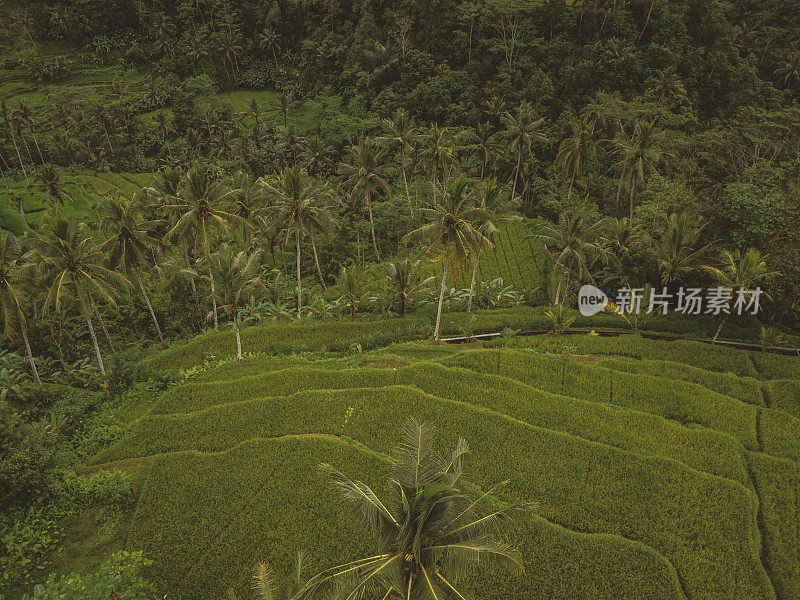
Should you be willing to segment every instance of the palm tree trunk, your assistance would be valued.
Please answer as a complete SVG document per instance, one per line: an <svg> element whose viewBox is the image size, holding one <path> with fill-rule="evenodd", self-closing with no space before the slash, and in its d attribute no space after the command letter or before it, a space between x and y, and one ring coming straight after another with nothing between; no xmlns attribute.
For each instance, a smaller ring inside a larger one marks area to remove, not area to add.
<svg viewBox="0 0 800 600"><path fill-rule="evenodd" d="M17 154L21 169L25 178L27 186L31 185L30 184L27 173L25 169L23 161L21 155L12 126L9 128L12 138L13 144L15 148Z"/></svg>
<svg viewBox="0 0 800 600"><path fill-rule="evenodd" d="M448 272L449 260L449 253L450 241L448 240L446 244L445 253L445 259L444 266L437 311L437 315L434 334L434 340L438 342L439 338L440 324L444 297L446 286L446 280Z"/></svg>
<svg viewBox="0 0 800 600"><path fill-rule="evenodd" d="M103 319L98 307L96 305L92 305L96 314L101 325L102 330L106 339L112 354L116 354L116 350L112 340L107 329L104 319Z"/></svg>
<svg viewBox="0 0 800 600"><path fill-rule="evenodd" d="M328 289L327 288L322 275L320 266L316 247L315 242L314 234L312 232L311 237L311 241L312 247L316 268L319 278L324 290Z"/></svg>
<svg viewBox="0 0 800 600"><path fill-rule="evenodd" d="M158 334L160 342L163 343L164 341L163 335L155 313L145 287L142 280L141 275L138 269L136 269L136 273L139 285L147 306L150 313Z"/></svg>
<svg viewBox="0 0 800 600"><path fill-rule="evenodd" d="M84 316L88 327L95 351L98 364L101 374L104 379L106 378L106 373L100 349L99 345L91 318L90 309L87 308L84 312Z"/></svg>
<svg viewBox="0 0 800 600"><path fill-rule="evenodd" d="M402 153L401 160L401 168L403 176L404 185L406 193L410 211L410 215L412 219L414 218L413 207L410 195L407 178L406 169L406 165L405 150L401 149Z"/></svg>
<svg viewBox="0 0 800 600"><path fill-rule="evenodd" d="M218 312L215 293L215 284L213 276L213 270L209 261L209 279L211 288L212 306L213 315L214 323L214 329L218 331Z"/></svg>
<svg viewBox="0 0 800 600"><path fill-rule="evenodd" d="M35 362L31 349L27 333L27 329L24 322L20 319L20 328L22 335L23 341L25 346L27 357L32 370L33 375L35 380L38 385L42 385L42 383Z"/></svg>
<svg viewBox="0 0 800 600"><path fill-rule="evenodd" d="M469 292L467 311L467 313L471 313L473 301L475 286L480 257L480 252L478 252L472 274Z"/></svg>
<svg viewBox="0 0 800 600"><path fill-rule="evenodd" d="M518 159L516 165L515 171L514 182L512 188L512 193L511 197L512 201L514 200L518 177L521 161L521 149L518 153Z"/></svg>
<svg viewBox="0 0 800 600"><path fill-rule="evenodd" d="M631 189L630 191L629 206L629 210L630 214L629 216L631 223L633 222L634 210L634 196L635 188L633 178L631 178L630 185Z"/></svg>
<svg viewBox="0 0 800 600"><path fill-rule="evenodd" d="M302 292L301 283L301 259L300 236L300 231L296 230L296 262L297 284L297 319L301 320L301 303L302 301L301 296Z"/></svg>
<svg viewBox="0 0 800 600"><path fill-rule="evenodd" d="M368 194L366 200L370 222L371 232L373 247L377 261L381 263L381 260L376 240L374 222L373 218L373 214L370 199Z"/></svg>
<svg viewBox="0 0 800 600"><path fill-rule="evenodd" d="M238 311L236 307L234 307L233 312L233 318L236 338L237 348L237 360L242 360L242 351L241 342L240 329L238 319Z"/></svg>
<svg viewBox="0 0 800 600"><path fill-rule="evenodd" d="M564 279L564 276L566 272L566 270L562 270L559 280L554 301L554 304L557 306L559 303L561 290Z"/></svg>
<svg viewBox="0 0 800 600"><path fill-rule="evenodd" d="M712 343L716 343L719 336L723 327L725 324L729 316L729 314L725 314L718 328L712 341Z"/></svg>

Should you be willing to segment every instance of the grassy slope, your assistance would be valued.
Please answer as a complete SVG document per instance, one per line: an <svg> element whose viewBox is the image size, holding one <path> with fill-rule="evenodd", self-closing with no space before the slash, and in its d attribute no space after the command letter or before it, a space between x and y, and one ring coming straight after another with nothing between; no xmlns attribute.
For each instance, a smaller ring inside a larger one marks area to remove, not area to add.
<svg viewBox="0 0 800 600"><path fill-rule="evenodd" d="M472 467L485 484L508 477L516 480L505 499L539 499L545 519L524 528L520 542L543 572L533 579L493 578L494 597L618 598L639 597L644 588L655 597L680 597L676 581L689 598L772 598L772 582L783 600L800 590L800 560L796 554L797 462L788 459L797 449L797 420L772 401L780 395L782 405L798 404L793 381L800 378L800 367L795 360L685 342L657 342L633 336L614 339L572 336L513 340L513 344L538 350L479 350L423 343L397 344L376 352L339 357L260 355L203 372L193 382L167 392L133 428L120 444L95 460L102 461L140 455L182 457L173 450L200 452L209 460L256 438L308 433L344 435L382 453L392 447L402 415L413 414L436 422L446 439L461 432L473 446ZM383 322L276 325L252 329L250 342L270 351L347 349L352 340L365 341L366 331L377 346L393 339ZM169 350L153 359L154 365L187 367L203 358L198 348L221 349L225 332ZM598 571L569 576L570 564L597 564L595 551L600 548L619 557L614 566L625 569L627 581L597 576ZM240 569L238 585L244 585L249 545L242 540L240 548L214 561L232 561L218 572ZM187 502L178 488L167 484L160 500L176 495L176 502ZM230 525L237 540L248 539L249 524ZM559 353L566 343L579 355L571 359L546 354L548 350ZM629 547L632 539L645 544L651 555ZM497 316L487 312L481 317L486 324L497 325ZM413 321L402 325L415 332L423 325ZM572 556L565 562L563 548L572 543ZM345 427L344 413L351 407L355 413ZM497 461L496 440L502 440L503 454ZM338 391L303 391L313 388L334 388Z"/></svg>

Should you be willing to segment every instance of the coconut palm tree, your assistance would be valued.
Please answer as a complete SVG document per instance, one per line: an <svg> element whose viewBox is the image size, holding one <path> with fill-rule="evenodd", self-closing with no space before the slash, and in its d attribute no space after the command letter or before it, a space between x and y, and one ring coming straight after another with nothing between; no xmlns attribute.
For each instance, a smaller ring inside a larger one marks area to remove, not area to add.
<svg viewBox="0 0 800 600"><path fill-rule="evenodd" d="M341 268L337 285L341 294L339 300L347 305L351 316L351 320L355 320L355 312L364 295L363 275L356 264Z"/></svg>
<svg viewBox="0 0 800 600"><path fill-rule="evenodd" d="M582 207L575 210L561 213L557 223L542 220L536 224L534 236L543 247L545 252L551 257L554 272L560 271L559 279L553 303L557 305L567 296L567 290L573 272L577 273L578 277L590 281L594 281L590 268L598 258L602 258L604 250L601 241L601 236L607 225L606 219L596 219L592 210L588 207ZM562 298L562 287L565 291Z"/></svg>
<svg viewBox="0 0 800 600"><path fill-rule="evenodd" d="M567 200L570 200L575 180L583 175L587 164L594 159L597 153L597 145L593 138L594 130L594 122L577 121L572 124L572 136L562 141L559 147L556 162L561 168L565 176L569 178L569 184Z"/></svg>
<svg viewBox="0 0 800 600"><path fill-rule="evenodd" d="M421 268L421 260L413 261L405 259L383 264L382 268L386 275L385 279L387 292L397 299L400 317L405 316L406 310L418 295L426 291L434 280L434 275L424 278Z"/></svg>
<svg viewBox="0 0 800 600"><path fill-rule="evenodd" d="M276 31L272 28L267 28L259 35L259 47L262 49L266 49L272 53L275 63L276 71L278 68L278 64L276 51L280 51L280 39Z"/></svg>
<svg viewBox="0 0 800 600"><path fill-rule="evenodd" d="M391 119L383 119L382 124L385 134L375 140L390 149L399 151L401 170L411 217L414 218L413 206L410 195L407 178L408 158L408 153L414 151L414 145L418 140L414 121L404 109L399 109L393 114Z"/></svg>
<svg viewBox="0 0 800 600"><path fill-rule="evenodd" d="M476 142L474 148L480 159L481 163L481 169L480 180L483 181L484 179L489 160L497 146L497 137L492 128L490 122L483 122L476 125L475 137Z"/></svg>
<svg viewBox="0 0 800 600"><path fill-rule="evenodd" d="M152 266L151 247L158 241L151 236L152 224L144 219L139 207L134 202L127 204L121 199L117 198L110 201L106 206L106 214L101 221L101 228L109 238L100 246L100 250L108 252L110 268L122 273L129 280L135 277L156 329L160 342L164 342L163 334L142 278L141 271Z"/></svg>
<svg viewBox="0 0 800 600"><path fill-rule="evenodd" d="M428 222L419 228L405 235L402 239L404 243L416 239L423 240L429 244L428 252L437 247L444 247L444 264L434 334L434 339L438 341L439 335L442 309L451 257L454 264L462 264L482 246L492 245L490 240L474 226L478 213L473 205L469 187L471 183L468 178L460 176L453 180L450 186L442 188L440 198L421 210Z"/></svg>
<svg viewBox="0 0 800 600"><path fill-rule="evenodd" d="M230 314L234 325L237 347L237 360L242 360L242 350L239 319L239 311L262 286L263 282L259 272L261 261L261 254L259 250L248 252L244 250L237 252L231 245L223 245L218 251L206 257L215 283L214 292L218 305L224 310Z"/></svg>
<svg viewBox="0 0 800 600"><path fill-rule="evenodd" d="M775 75L780 78L784 86L789 86L800 87L800 50L796 50L790 54L783 60L779 64L775 71Z"/></svg>
<svg viewBox="0 0 800 600"><path fill-rule="evenodd" d="M743 298L748 301L758 302L760 298L755 298L753 292L755 286L776 273L769 270L765 257L756 249L751 248L743 253L739 250L722 252L719 267L706 265L702 268L711 275L721 287L730 288L734 293L741 294ZM716 342L719 335L730 314L725 313L712 341Z"/></svg>
<svg viewBox="0 0 800 600"><path fill-rule="evenodd" d="M675 214L670 215L660 237L654 248L655 253L661 275L662 284L667 285L681 280L685 276L705 269L705 258L712 243L702 244L702 235L706 225L697 223L697 218L685 212L679 215Z"/></svg>
<svg viewBox="0 0 800 600"><path fill-rule="evenodd" d="M332 151L330 147L326 145L322 139L317 136L310 136L302 140L299 154L299 158L301 158L305 167L310 175L317 176L324 172L326 172L333 166Z"/></svg>
<svg viewBox="0 0 800 600"><path fill-rule="evenodd" d="M294 233L296 247L297 305L297 319L302 317L301 247L301 240L313 232L328 231L336 224L324 202L331 192L329 188L319 181L312 178L298 166L286 168L276 182L270 182L260 179L266 195L271 200L271 205L265 209L265 215L270 221L270 229L274 232L284 232L286 240Z"/></svg>
<svg viewBox="0 0 800 600"><path fill-rule="evenodd" d="M60 204L64 204L63 191L61 183L61 174L59 168L51 164L42 164L36 171L36 176L40 184L45 191L52 199Z"/></svg>
<svg viewBox="0 0 800 600"><path fill-rule="evenodd" d="M629 218L633 220L634 210L634 196L637 185L643 188L648 176L653 173L657 173L657 169L669 155L664 149L666 141L666 133L647 121L642 121L636 124L633 133L629 136L622 132L613 140L613 153L617 160L614 165L620 179L617 195L617 202L619 203L623 181L627 181L629 192Z"/></svg>
<svg viewBox="0 0 800 600"><path fill-rule="evenodd" d="M301 102L294 98L293 94L281 92L278 96L277 100L271 106L272 109L279 110L283 116L284 128L288 127L288 112L296 107L300 106Z"/></svg>
<svg viewBox="0 0 800 600"><path fill-rule="evenodd" d="M374 252L378 263L381 259L376 239L372 207L372 199L376 196L390 193L390 189L386 181L382 161L382 155L371 138L365 137L357 144L350 146L345 161L338 165L338 172L340 176L341 185L350 195L352 201L363 202L367 209L369 217Z"/></svg>
<svg viewBox="0 0 800 600"><path fill-rule="evenodd" d="M16 137L15 133L16 125L15 120L12 113L9 109L6 102L2 101L0 104L0 115L3 120L4 127L8 132L11 137L16 153L19 164L25 178L27 185L30 185L28 177Z"/></svg>
<svg viewBox="0 0 800 600"><path fill-rule="evenodd" d="M165 236L168 241L186 240L192 247L194 257L207 257L211 250L211 236L215 230L226 233L231 225L241 225L241 220L236 214L220 209L221 204L230 197L231 191L225 188L223 184L215 178L210 168L203 165L196 165L190 169L182 180L176 194L166 197L163 208L174 217L174 224ZM214 328L218 330L218 314L214 288L213 273L209 270L212 298L212 308L214 320Z"/></svg>
<svg viewBox="0 0 800 600"><path fill-rule="evenodd" d="M44 310L60 311L64 295L70 296L76 303L86 322L92 341L101 375L105 378L106 372L92 320L92 314L97 302L102 301L116 308L115 300L121 287L131 285L123 275L102 266L104 257L98 246L94 244L90 230L85 224L75 219L69 220L57 217L45 224L45 235L32 241L34 246L31 258L43 276L43 286L46 291L45 295Z"/></svg>
<svg viewBox="0 0 800 600"><path fill-rule="evenodd" d="M438 124L434 124L421 139L422 145L422 157L430 174L433 185L431 189L436 195L438 181L437 177L440 170L443 174L444 185L446 186L450 169L456 165L456 159L454 155L454 145L449 131L445 128L440 128Z"/></svg>
<svg viewBox="0 0 800 600"><path fill-rule="evenodd" d="M517 182L523 155L532 156L532 144L536 141L544 143L550 140L540 130L545 118L534 119L532 111L529 106L521 104L514 115L507 111L503 114L503 121L506 128L502 134L508 141L510 150L516 154L517 159L514 174L514 181L512 189L512 199L516 194Z"/></svg>
<svg viewBox="0 0 800 600"><path fill-rule="evenodd" d="M31 349L28 336L27 319L23 295L19 285L19 275L22 264L22 252L18 242L10 232L0 230L0 313L2 317L3 337L9 340L14 340L18 328L21 334L26 354L34 379L39 386L41 381Z"/></svg>
<svg viewBox="0 0 800 600"><path fill-rule="evenodd" d="M233 176L229 186L228 197L233 206L231 211L239 220L242 232L242 241L245 249L250 249L252 241L252 233L256 225L256 221L259 211L263 208L264 194L262 186L250 175L242 171L237 171Z"/></svg>
<svg viewBox="0 0 800 600"><path fill-rule="evenodd" d="M378 554L328 569L311 578L295 596L296 600L312 598L329 589L345 592L336 597L361 598L367 589L377 591L377 598L405 600L439 599L463 599L467 593L458 589L464 576L487 560L494 560L520 570L522 566L519 553L503 541L500 534L518 518L535 510L535 504L529 503L481 509L499 485L482 495L471 494L463 470L463 457L468 451L468 444L461 438L455 448L443 455L434 449L435 432L432 426L412 419L405 425L403 439L392 454L393 475L389 481L390 499L384 503L373 490L361 481L353 480L326 463L319 469L330 477L335 488L341 495L342 510L355 516L377 536Z"/></svg>
<svg viewBox="0 0 800 600"><path fill-rule="evenodd" d="M498 225L520 220L523 218L513 212L518 206L518 200L508 195L504 187L499 185L496 180L492 179L483 182L477 186L474 192L475 198L474 225L487 241L489 246L482 244L477 247L473 260L474 262L468 298L467 312L471 313L478 268L481 254L488 247L494 247L493 243L498 231Z"/></svg>

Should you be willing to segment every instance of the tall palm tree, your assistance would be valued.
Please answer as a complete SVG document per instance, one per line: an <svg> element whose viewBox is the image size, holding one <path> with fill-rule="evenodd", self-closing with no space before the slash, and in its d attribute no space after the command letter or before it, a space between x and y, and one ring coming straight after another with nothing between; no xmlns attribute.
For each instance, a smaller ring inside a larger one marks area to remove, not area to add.
<svg viewBox="0 0 800 600"><path fill-rule="evenodd" d="M303 161L304 166L312 176L317 176L333 166L332 151L330 147L326 145L322 139L317 136L309 136L302 141L299 156Z"/></svg>
<svg viewBox="0 0 800 600"><path fill-rule="evenodd" d="M563 171L564 175L569 178L569 184L567 200L570 200L575 180L583 175L587 165L597 154L597 145L593 138L594 130L594 122L577 121L572 124L572 136L562 141L557 154L556 161Z"/></svg>
<svg viewBox="0 0 800 600"><path fill-rule="evenodd" d="M33 240L34 248L32 257L43 277L43 283L46 290L44 310L60 311L65 291L76 303L85 320L93 343L100 372L105 380L106 372L91 316L98 300L116 307L115 299L119 294L120 287L129 286L129 282L123 275L102 266L104 258L98 246L94 244L91 232L85 224L75 219L67 221L59 216L45 225L45 235Z"/></svg>
<svg viewBox="0 0 800 600"><path fill-rule="evenodd" d="M790 54L783 60L779 64L775 71L775 75L781 79L784 86L789 86L800 87L800 50L796 50Z"/></svg>
<svg viewBox="0 0 800 600"><path fill-rule="evenodd" d="M441 190L440 198L432 202L431 206L421 209L428 223L402 237L404 243L416 239L423 240L429 244L428 251L438 247L444 247L444 264L434 334L434 339L439 340L440 323L447 278L451 257L455 264L463 263L482 246L492 244L474 225L478 214L471 201L470 186L471 182L468 178L460 176L453 180L450 186Z"/></svg>
<svg viewBox="0 0 800 600"><path fill-rule="evenodd" d="M275 63L276 71L278 68L278 64L276 51L280 51L280 40L276 31L272 28L267 28L259 35L259 47L262 49L266 49L272 53Z"/></svg>
<svg viewBox="0 0 800 600"><path fill-rule="evenodd" d="M391 119L383 119L382 124L385 134L375 140L379 143L386 146L392 150L398 150L400 158L400 167L402 175L411 217L414 218L413 206L410 195L407 178L408 158L408 153L414 151L414 145L418 138L413 118L403 109L399 109L393 114Z"/></svg>
<svg viewBox="0 0 800 600"><path fill-rule="evenodd" d="M170 241L186 240L193 246L193 254L196 258L207 257L211 250L211 237L214 231L227 232L232 224L241 225L241 220L236 214L220 209L221 204L232 194L214 176L209 167L202 165L196 165L189 170L184 177L176 194L167 197L163 207L175 217L174 224L165 237ZM214 289L213 273L209 270L209 276L212 290L212 307L214 319L214 328L218 330L218 314Z"/></svg>
<svg viewBox="0 0 800 600"><path fill-rule="evenodd" d="M399 302L399 317L405 316L406 310L417 296L428 289L429 285L434 281L435 276L424 277L421 268L421 260L413 261L405 259L383 264L382 267L386 275L386 289Z"/></svg>
<svg viewBox="0 0 800 600"><path fill-rule="evenodd" d="M142 213L134 203L126 204L119 198L110 200L106 207L106 214L101 221L101 228L109 237L99 248L109 253L109 266L125 275L128 280L135 276L157 332L160 342L164 342L163 334L142 278L141 271L154 265L151 256L151 247L156 241L151 235L152 224L144 220Z"/></svg>
<svg viewBox="0 0 800 600"><path fill-rule="evenodd" d="M233 205L231 212L238 218L242 233L242 241L245 249L250 249L252 241L252 233L255 227L258 213L263 208L264 194L262 186L250 174L238 170L231 179L228 192L228 198Z"/></svg>
<svg viewBox="0 0 800 600"><path fill-rule="evenodd" d="M381 259L376 239L372 207L372 199L376 196L390 193L390 189L386 181L382 161L382 155L371 138L365 137L359 143L349 147L347 156L344 161L337 166L341 181L341 186L350 193L351 201L362 202L366 205L369 217L374 252L378 263Z"/></svg>
<svg viewBox="0 0 800 600"><path fill-rule="evenodd" d="M285 232L286 238L294 234L296 246L297 305L297 319L302 317L301 247L301 240L315 231L329 231L336 223L324 203L325 198L331 193L327 186L311 177L298 166L286 168L276 182L261 181L267 196L273 204L265 209L266 216L271 220L270 228L277 232Z"/></svg>
<svg viewBox="0 0 800 600"><path fill-rule="evenodd" d="M508 195L506 189L495 180L491 179L481 183L474 191L475 197L474 225L487 241L488 245L480 244L476 249L469 292L467 312L471 313L478 268L481 254L488 247L492 247L500 224L521 220L521 217L513 212L518 206L518 200Z"/></svg>
<svg viewBox="0 0 800 600"><path fill-rule="evenodd" d="M518 177L523 154L532 155L532 145L534 141L546 143L549 139L540 130L545 118L535 119L529 106L521 104L514 115L507 111L503 114L503 121L506 128L503 133L509 144L509 149L516 154L517 158L514 174L514 181L512 189L512 198L515 197Z"/></svg>
<svg viewBox="0 0 800 600"><path fill-rule="evenodd" d="M58 167L47 163L40 166L36 171L36 176L40 184L44 190L52 199L60 204L64 204L63 191L61 183L61 173Z"/></svg>
<svg viewBox="0 0 800 600"><path fill-rule="evenodd" d="M231 245L223 245L217 252L210 254L207 258L215 284L214 293L219 306L230 314L234 325L237 347L237 360L242 360L242 350L239 319L239 311L261 287L263 283L259 271L261 263L261 254L259 250L248 252L244 250L237 252Z"/></svg>
<svg viewBox="0 0 800 600"><path fill-rule="evenodd" d="M433 184L432 189L435 196L438 182L437 176L440 171L443 173L443 182L445 186L447 185L448 175L450 168L456 166L456 159L454 155L454 145L449 131L445 128L440 128L438 124L434 124L421 139L423 159L430 173Z"/></svg>
<svg viewBox="0 0 800 600"><path fill-rule="evenodd" d="M278 110L282 113L283 117L284 128L288 127L288 112L296 107L300 106L300 101L294 98L293 94L281 92L278 96L277 100L273 103L271 107Z"/></svg>
<svg viewBox="0 0 800 600"><path fill-rule="evenodd" d="M710 274L721 287L729 288L749 301L758 302L758 298L753 297L752 289L774 273L768 267L765 257L756 249L750 248L743 254L739 249L733 252L723 251L720 258L720 267L705 266L704 270ZM725 313L712 341L716 342L719 335L730 314Z"/></svg>
<svg viewBox="0 0 800 600"><path fill-rule="evenodd" d="M602 234L607 225L606 219L595 220L592 209L586 207L582 207L575 210L561 213L557 224L542 220L537 224L534 236L542 245L553 262L554 272L560 272L558 284L553 302L558 306L567 295L567 290L573 272L577 273L578 277L590 281L594 281L590 268L597 259L602 257L604 250L600 242ZM562 288L566 289L562 298Z"/></svg>
<svg viewBox="0 0 800 600"><path fill-rule="evenodd" d="M497 487L482 495L472 494L463 471L462 459L468 451L468 444L461 438L453 449L443 455L434 449L435 433L432 426L412 419L405 425L403 439L392 454L393 475L389 481L390 499L385 504L373 490L361 481L354 481L328 464L321 465L320 470L329 476L341 496L342 510L353 514L378 537L378 554L328 569L311 578L295 596L296 600L318 597L319 593L332 588L343 593L336 597L362 598L366 589L377 590L377 598L404 600L441 599L463 599L466 593L458 590L462 578L489 558L522 571L521 557L518 552L502 541L500 534L518 518L535 510L536 506L532 503L482 509L482 502L488 502Z"/></svg>
<svg viewBox="0 0 800 600"><path fill-rule="evenodd" d="M2 317L3 337L12 341L16 335L17 327L19 329L34 379L39 386L41 381L30 346L27 328L27 318L22 291L19 286L19 275L22 264L22 253L18 242L10 232L0 230L0 313Z"/></svg>
<svg viewBox="0 0 800 600"><path fill-rule="evenodd" d="M666 140L666 133L647 121L642 121L636 124L633 133L629 136L622 132L613 140L613 153L617 160L614 166L620 178L617 196L617 202L619 202L623 181L627 180L629 191L629 218L633 219L634 213L634 194L637 186L644 187L647 178L651 173L656 173L659 165L666 159L668 155L664 148Z"/></svg>
<svg viewBox="0 0 800 600"><path fill-rule="evenodd" d="M711 243L702 244L702 235L705 228L705 224L697 224L697 218L685 212L679 215L675 214L670 215L659 239L654 248L661 276L662 283L666 285L679 281L686 275L705 269L705 259Z"/></svg>
<svg viewBox="0 0 800 600"><path fill-rule="evenodd" d="M11 137L17 156L20 167L26 180L26 184L30 186L30 184L25 166L17 141L15 133L16 125L12 113L9 109L6 102L2 101L0 104L0 116L2 116L4 127L8 132Z"/></svg>
<svg viewBox="0 0 800 600"><path fill-rule="evenodd" d="M481 169L480 180L483 181L488 163L491 156L497 146L497 137L492 128L490 122L483 122L476 125L475 136L476 141L475 146L475 151L479 156L481 163Z"/></svg>

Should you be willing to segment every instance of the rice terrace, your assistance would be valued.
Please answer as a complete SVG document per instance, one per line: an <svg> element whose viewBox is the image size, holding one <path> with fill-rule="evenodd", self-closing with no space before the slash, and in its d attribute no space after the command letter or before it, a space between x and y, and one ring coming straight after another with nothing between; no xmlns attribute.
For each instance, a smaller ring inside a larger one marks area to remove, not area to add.
<svg viewBox="0 0 800 600"><path fill-rule="evenodd" d="M0 600L800 600L800 54L800 4L784 0L483 0L320 2L289 0L6 0L0 11Z"/></svg>

